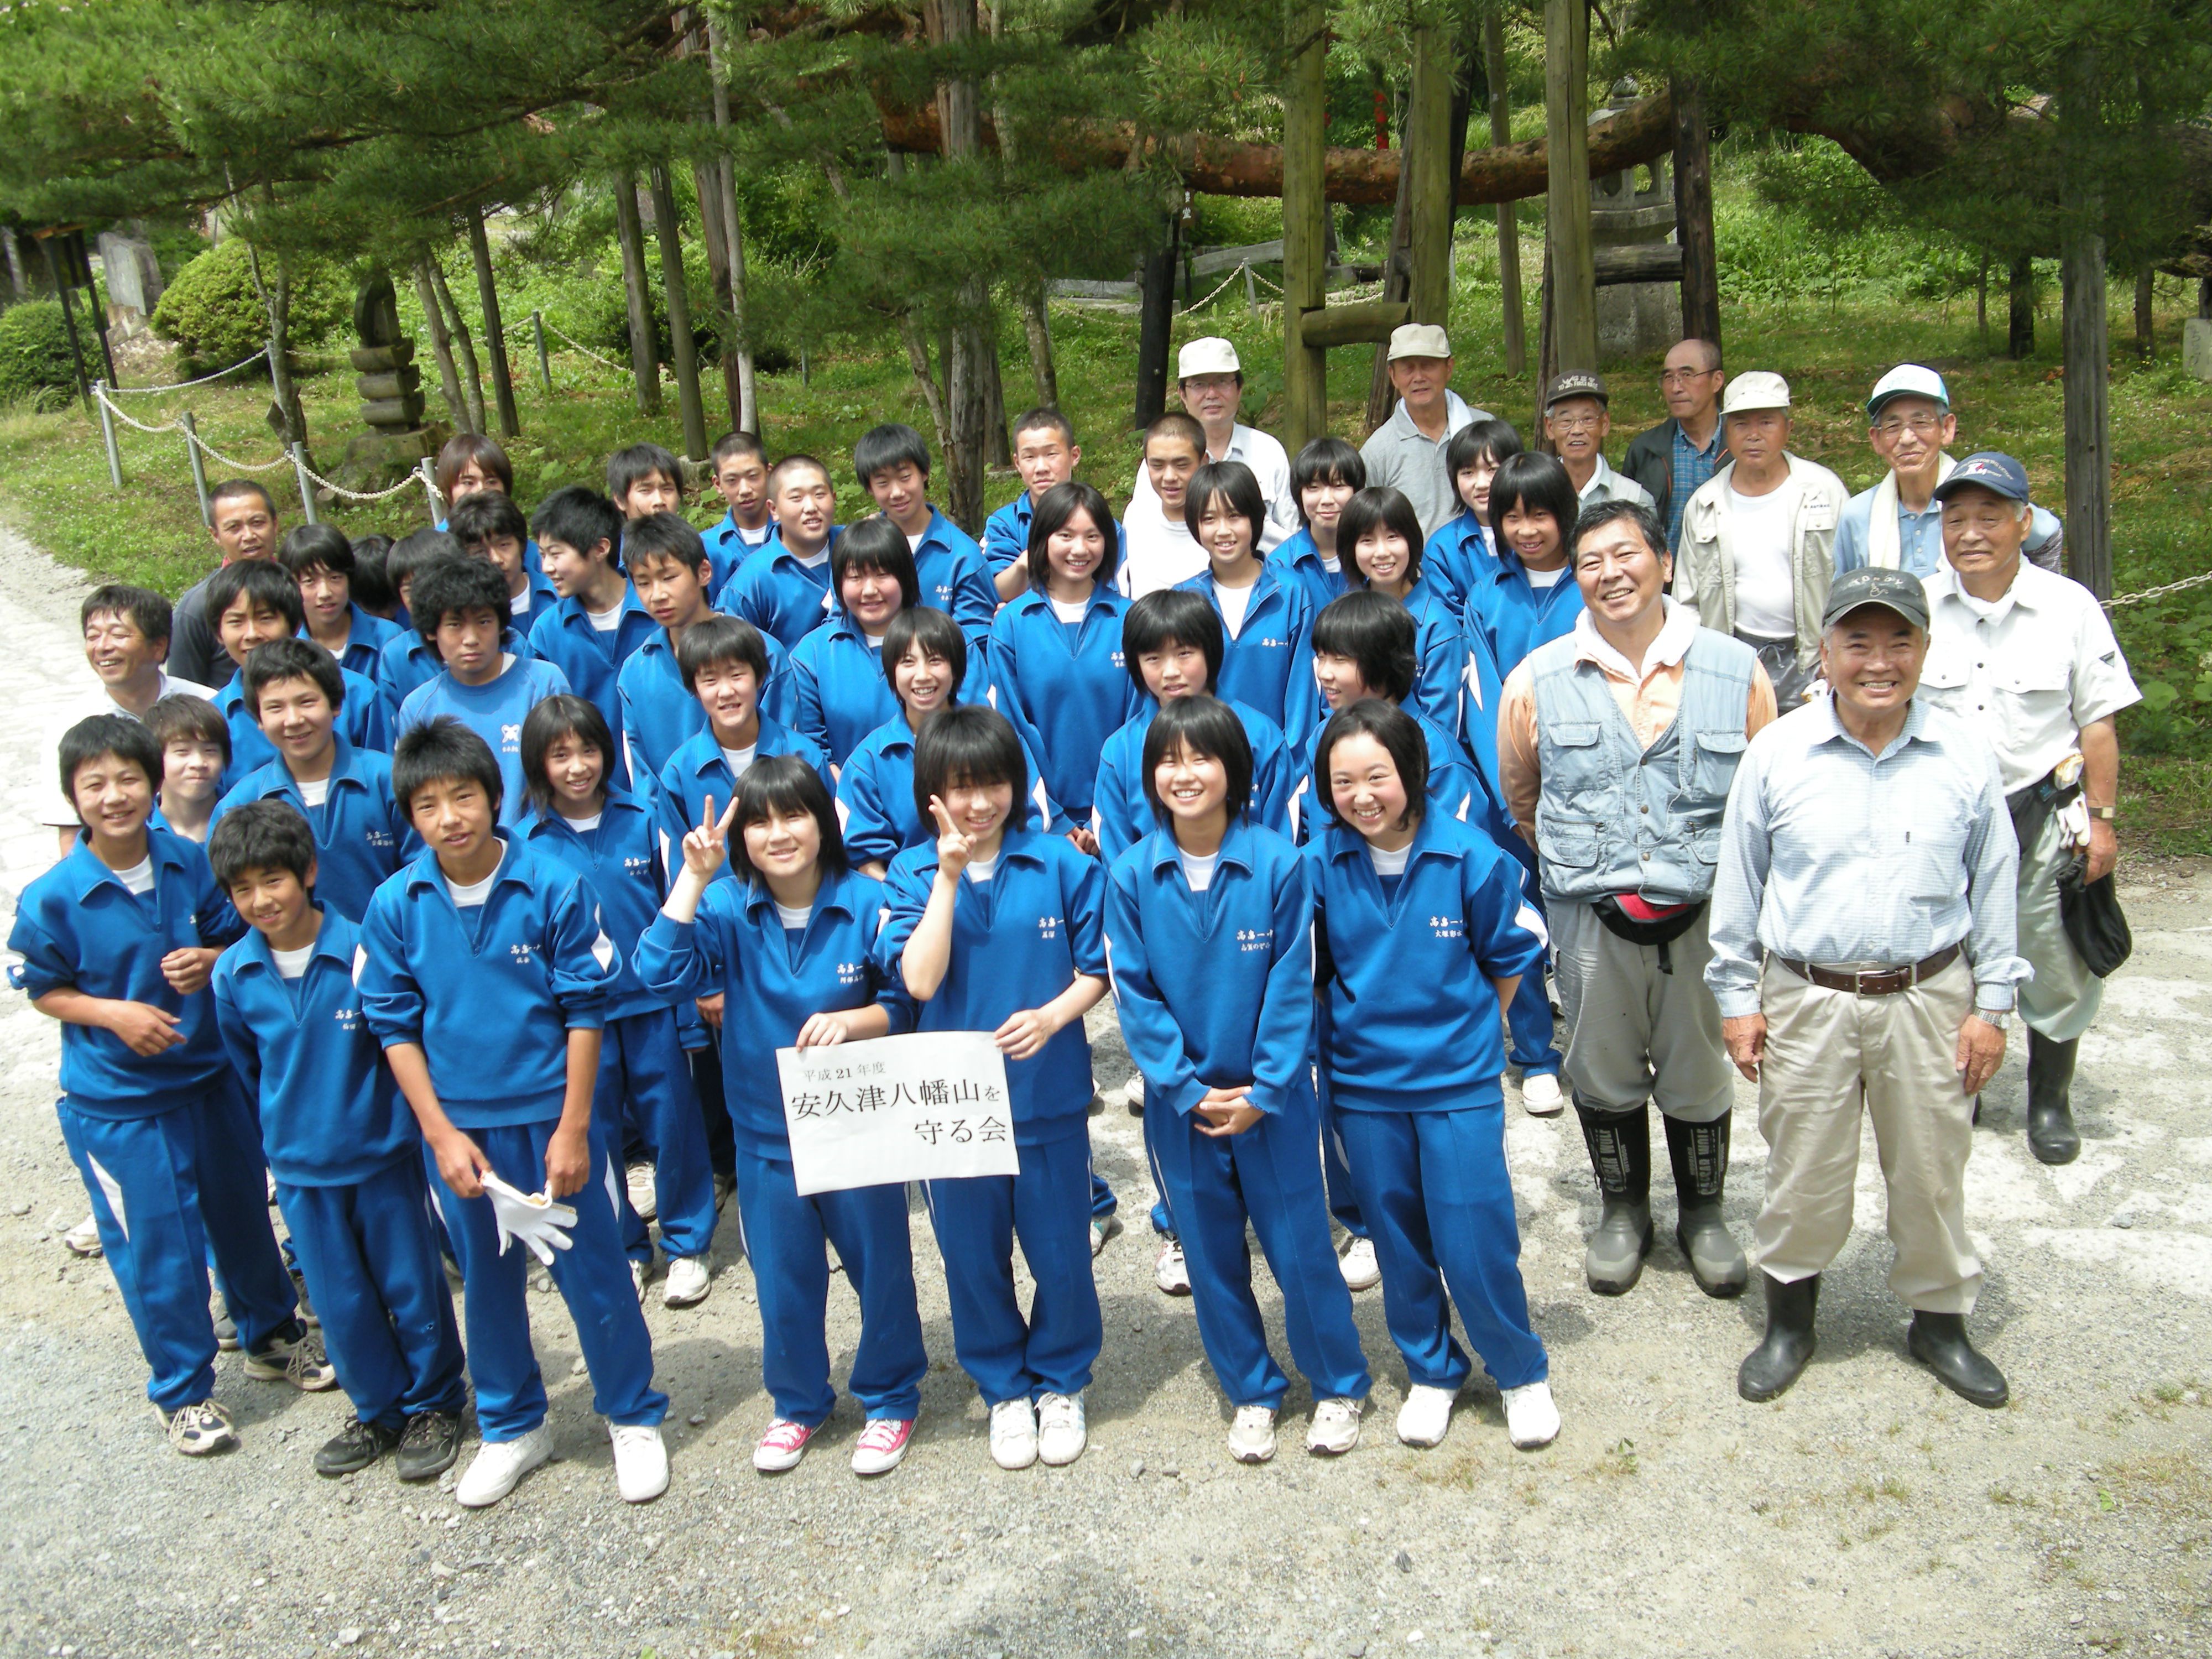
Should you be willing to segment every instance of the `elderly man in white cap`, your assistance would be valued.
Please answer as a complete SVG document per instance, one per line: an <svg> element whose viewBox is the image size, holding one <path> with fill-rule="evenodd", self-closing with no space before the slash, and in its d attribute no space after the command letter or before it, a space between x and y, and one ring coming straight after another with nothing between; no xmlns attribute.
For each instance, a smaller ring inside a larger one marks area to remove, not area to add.
<svg viewBox="0 0 2212 1659"><path fill-rule="evenodd" d="M1462 510L1443 459L1450 436L1474 420L1491 418L1486 411L1473 409L1449 390L1455 358L1444 329L1434 324L1407 324L1393 331L1388 350L1389 374L1400 400L1391 417L1371 434L1360 450L1368 488L1395 488L1413 502L1425 538Z"/></svg>
<svg viewBox="0 0 2212 1659"><path fill-rule="evenodd" d="M1278 439L1237 421L1244 380L1234 344L1224 338L1210 337L1189 341L1178 354L1178 392L1186 411L1199 422L1206 435L1206 452L1200 462L1239 461L1250 469L1259 483L1267 514L1257 551L1264 554L1299 527L1297 501L1291 485L1289 457ZM1140 467L1134 480L1127 517L1149 519L1158 513L1158 500L1146 471Z"/></svg>
<svg viewBox="0 0 2212 1659"><path fill-rule="evenodd" d="M1721 412L1730 461L1692 495L1685 510L1673 584L1675 599L1698 611L1704 626L1735 635L1758 651L1785 714L1802 701L1818 671L1823 611L1833 572L1837 526L1850 493L1833 471L1789 452L1790 397L1788 384L1779 374L1757 370L1735 376L1724 391Z"/></svg>

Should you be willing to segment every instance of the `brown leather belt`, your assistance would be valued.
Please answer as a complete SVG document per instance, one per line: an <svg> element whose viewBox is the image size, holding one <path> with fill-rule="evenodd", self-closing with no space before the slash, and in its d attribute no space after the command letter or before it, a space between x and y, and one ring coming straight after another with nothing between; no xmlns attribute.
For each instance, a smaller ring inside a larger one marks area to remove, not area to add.
<svg viewBox="0 0 2212 1659"><path fill-rule="evenodd" d="M1960 947L1954 944L1911 965L1858 972L1832 969L1778 957L1774 959L1807 981L1822 988L1862 995L1881 996L1902 993L1941 972L1960 955Z"/></svg>

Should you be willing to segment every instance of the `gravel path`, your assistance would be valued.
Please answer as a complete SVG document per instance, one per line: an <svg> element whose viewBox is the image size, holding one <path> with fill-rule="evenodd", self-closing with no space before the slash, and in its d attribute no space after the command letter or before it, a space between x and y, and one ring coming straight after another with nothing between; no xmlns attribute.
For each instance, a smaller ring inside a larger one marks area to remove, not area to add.
<svg viewBox="0 0 2212 1659"><path fill-rule="evenodd" d="M1667 1236L1631 1297L1600 1302L1581 1285L1579 1243L1596 1204L1572 1120L1535 1121L1508 1103L1527 1278L1566 1430L1545 1452L1512 1452L1492 1389L1471 1389L1443 1448L1403 1449L1389 1429L1405 1384L1370 1292L1358 1305L1378 1384L1361 1448L1326 1464L1294 1449L1261 1469L1235 1467L1188 1307L1153 1290L1139 1127L1118 1101L1129 1067L1108 1015L1092 1024L1108 1104L1093 1143L1131 1224L1097 1263L1107 1330L1086 1455L1070 1469L1002 1474L988 1463L981 1407L953 1362L941 1277L926 1220L915 1228L931 1370L915 1449L897 1473L865 1486L844 1467L858 1416L848 1401L800 1469L773 1481L753 1474L749 1450L767 1419L750 1273L726 1218L712 1298L691 1311L648 1304L661 1384L672 1395L672 1489L641 1510L622 1505L560 1298L532 1298L560 1458L492 1511L463 1513L445 1492L401 1487L385 1468L337 1483L316 1479L307 1460L346 1414L343 1398L246 1382L227 1356L218 1390L244 1432L240 1453L193 1463L168 1452L143 1399L143 1368L106 1268L69 1258L58 1237L87 1207L53 1121L56 1029L11 992L0 996L0 1653L303 1656L319 1652L610 1656L1110 1655L2046 1655L2212 1651L2212 872L2123 869L2138 947L2082 1051L2081 1162L2046 1171L2026 1152L2018 1054L1993 1086L1968 1173L1969 1219L1991 1272L1973 1328L2012 1380L2014 1404L1990 1414L1958 1402L1904 1358L1870 1136L1860 1176L1860 1229L1824 1291L1820 1356L1790 1395L1762 1408L1736 1400L1734 1368L1758 1334L1758 1306L1701 1297ZM14 718L0 744L0 906L43 866L51 843L24 820L39 710L82 683L73 579L0 534L0 607ZM1749 1088L1740 1089L1730 1223L1747 1239L1763 1151ZM831 1347L848 1364L857 1321L838 1280Z"/></svg>

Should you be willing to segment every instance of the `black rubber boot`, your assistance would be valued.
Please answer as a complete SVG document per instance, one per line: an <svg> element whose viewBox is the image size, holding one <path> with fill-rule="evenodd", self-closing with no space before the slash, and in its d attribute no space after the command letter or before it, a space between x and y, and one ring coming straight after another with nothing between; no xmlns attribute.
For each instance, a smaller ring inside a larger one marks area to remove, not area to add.
<svg viewBox="0 0 2212 1659"><path fill-rule="evenodd" d="M2008 1401L2008 1386L2003 1375L1994 1364L1973 1347L1965 1331L1963 1315L1915 1311L1908 1334L1908 1350L1912 1358L1929 1369L1946 1387L1972 1403L1987 1408L2002 1407Z"/></svg>
<svg viewBox="0 0 2212 1659"><path fill-rule="evenodd" d="M1575 1103L1603 1202L1601 1220L1586 1244L1585 1278L1594 1293L1612 1296L1625 1294L1636 1285L1654 1240L1649 1203L1651 1161L1647 1106L1623 1113L1607 1113L1586 1107Z"/></svg>
<svg viewBox="0 0 2212 1659"><path fill-rule="evenodd" d="M1778 1397L1796 1381L1817 1348L1814 1322L1820 1281L1818 1274L1785 1284L1763 1273L1768 1325L1764 1340L1741 1364L1738 1382L1739 1395L1747 1401L1761 1403Z"/></svg>
<svg viewBox="0 0 2212 1659"><path fill-rule="evenodd" d="M1662 1115L1678 1200L1679 1217L1674 1237L1701 1290L1711 1297L1730 1298L1740 1295L1748 1281L1745 1255L1723 1221L1722 1209L1729 1156L1730 1121L1727 1115L1710 1123L1686 1123Z"/></svg>
<svg viewBox="0 0 2212 1659"><path fill-rule="evenodd" d="M2034 1157L2047 1165L2070 1164L2078 1157L2081 1145L2070 1111L2070 1087L2075 1066L2079 1040L2058 1042L2030 1030L2027 1035L2027 1138Z"/></svg>

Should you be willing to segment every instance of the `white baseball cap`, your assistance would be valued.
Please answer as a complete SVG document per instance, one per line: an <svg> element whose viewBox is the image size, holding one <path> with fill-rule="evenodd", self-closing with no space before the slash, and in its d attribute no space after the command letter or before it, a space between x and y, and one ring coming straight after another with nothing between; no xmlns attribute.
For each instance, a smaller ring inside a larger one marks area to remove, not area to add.
<svg viewBox="0 0 2212 1659"><path fill-rule="evenodd" d="M1437 325L1407 324L1395 328L1389 340L1388 362L1406 358L1450 359L1454 356L1444 329Z"/></svg>
<svg viewBox="0 0 2212 1659"><path fill-rule="evenodd" d="M1738 374L1727 384L1722 403L1723 415L1764 410L1788 409L1792 405L1788 384L1781 375L1768 371L1751 371Z"/></svg>
<svg viewBox="0 0 2212 1659"><path fill-rule="evenodd" d="M1889 400L1900 396L1912 396L1931 400L1948 411L1950 403L1946 385L1941 375L1931 368L1913 362L1897 365L1877 380L1865 406L1870 421Z"/></svg>
<svg viewBox="0 0 2212 1659"><path fill-rule="evenodd" d="M1225 338L1209 337L1192 340L1181 348L1178 356L1177 375L1179 380L1212 374L1241 374L1241 363L1233 344Z"/></svg>

